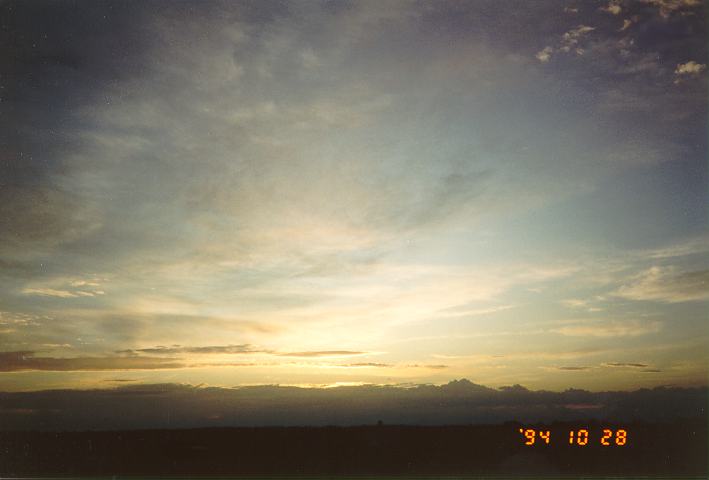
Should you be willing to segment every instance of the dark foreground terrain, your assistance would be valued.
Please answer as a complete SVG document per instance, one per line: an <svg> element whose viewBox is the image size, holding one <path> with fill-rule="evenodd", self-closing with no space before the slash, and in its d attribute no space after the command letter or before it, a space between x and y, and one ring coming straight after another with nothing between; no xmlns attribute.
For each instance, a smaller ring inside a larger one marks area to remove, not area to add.
<svg viewBox="0 0 709 480"><path fill-rule="evenodd" d="M702 421L677 424L642 424L611 425L593 422L558 423L532 426L515 423L489 426L456 426L424 427L406 426L223 428L172 430L145 430L98 432L0 432L0 476L113 475L147 475L304 474L338 475L349 474L523 474L647 475L697 476L707 478L707 425ZM527 446L520 428L535 428L550 433L550 443L536 436L534 445ZM612 436L607 447L601 444L604 429L627 431L627 442L620 446ZM589 432L587 445L569 444L569 431L585 429Z"/></svg>

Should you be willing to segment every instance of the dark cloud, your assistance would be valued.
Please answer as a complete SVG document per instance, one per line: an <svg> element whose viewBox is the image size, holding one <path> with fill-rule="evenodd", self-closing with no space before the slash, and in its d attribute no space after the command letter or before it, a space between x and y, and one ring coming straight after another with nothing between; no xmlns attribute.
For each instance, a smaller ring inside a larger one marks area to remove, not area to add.
<svg viewBox="0 0 709 480"><path fill-rule="evenodd" d="M392 364L381 363L369 362L361 362L359 363L354 363L338 365L338 366L343 367L374 367L389 368L395 366Z"/></svg>
<svg viewBox="0 0 709 480"><path fill-rule="evenodd" d="M500 387L500 390L505 392L512 393L521 393L525 394L530 391L525 387L519 384L513 384L515 385L508 386L504 386Z"/></svg>
<svg viewBox="0 0 709 480"><path fill-rule="evenodd" d="M614 367L645 368L649 366L647 364L639 363L632 363L612 362L607 362L609 363L604 363L603 366L610 367Z"/></svg>
<svg viewBox="0 0 709 480"><path fill-rule="evenodd" d="M192 364L189 366L196 367L245 367L266 366L273 365L269 364L250 362L225 362L223 363L204 363Z"/></svg>
<svg viewBox="0 0 709 480"><path fill-rule="evenodd" d="M341 350L292 352L288 353L275 353L271 350L258 349L248 344L238 345L204 346L191 347L178 345L133 349L118 350L114 356L58 357L36 356L37 352L28 350L0 352L0 372L27 371L35 370L50 371L134 370L146 370L180 368L265 366L271 364L248 362L224 362L218 363L188 362L183 355L221 355L264 354L288 357L316 358L321 357L340 357L364 355L368 352ZM390 364L361 362L343 365L349 367L394 367ZM447 368L445 365L408 365L408 367L419 367L437 369Z"/></svg>
<svg viewBox="0 0 709 480"><path fill-rule="evenodd" d="M449 366L448 365L440 364L409 364L411 365L406 365L406 367L413 368L425 368L437 370L449 368Z"/></svg>
<svg viewBox="0 0 709 480"><path fill-rule="evenodd" d="M617 368L644 369L641 371L648 372L658 372L661 370L648 369L649 365L642 363L611 362L601 363L600 367ZM558 366L553 368L554 370L567 371L588 371L599 367L590 366Z"/></svg>
<svg viewBox="0 0 709 480"><path fill-rule="evenodd" d="M14 351L10 352L0 352L0 372L9 372L39 370L44 371L85 371L108 370L148 370L161 369L182 368L186 366L172 358L144 357L75 357L71 358L37 357L33 351Z"/></svg>
<svg viewBox="0 0 709 480"><path fill-rule="evenodd" d="M188 362L182 355L214 355L275 354L270 350L256 349L246 343L241 345L219 345L192 347L177 345L121 350L116 351L114 356L56 357L36 356L36 351L24 350L0 352L0 372L12 372L37 370L50 371L136 370L147 370L179 368L228 367L245 367L266 366L271 364L248 362L209 362ZM310 358L315 357L338 357L363 355L367 353L347 350L326 350L322 351L282 353L276 353L277 356ZM340 366L347 367L393 367L394 365L379 363L354 363ZM419 367L437 369L446 368L446 365L407 365L411 367ZM110 381L132 381L130 380L106 380ZM157 357L152 355L162 355Z"/></svg>
<svg viewBox="0 0 709 480"><path fill-rule="evenodd" d="M240 345L206 346L190 347L177 345L169 346L159 346L148 348L120 350L115 353L123 354L161 354L165 355L180 354L235 354L258 353L271 353L268 351L254 348L248 344L242 344Z"/></svg>
<svg viewBox="0 0 709 480"><path fill-rule="evenodd" d="M352 356L365 355L369 352L358 351L338 350L330 350L326 351L308 351L296 352L282 353L276 354L280 356L295 357L316 357L339 356Z"/></svg>
<svg viewBox="0 0 709 480"><path fill-rule="evenodd" d="M626 422L634 420L655 421L675 421L682 418L706 418L707 388L665 388L645 389L629 392L593 392L572 389L562 392L532 391L518 385L500 389L492 389L460 379L441 386L423 385L401 387L369 385L326 389L266 386L232 388L196 387L170 384L148 385L129 385L112 389L90 390L56 390L20 393L0 393L0 430L36 429L55 430L170 428L209 426L306 425L344 425L373 424L380 420L388 424L415 424L419 425L489 423L499 423L514 420L525 422L601 419Z"/></svg>

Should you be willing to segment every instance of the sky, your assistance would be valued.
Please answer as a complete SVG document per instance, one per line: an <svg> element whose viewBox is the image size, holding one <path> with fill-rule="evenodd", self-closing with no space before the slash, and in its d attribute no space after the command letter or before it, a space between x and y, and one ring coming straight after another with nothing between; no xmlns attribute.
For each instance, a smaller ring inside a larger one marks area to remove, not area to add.
<svg viewBox="0 0 709 480"><path fill-rule="evenodd" d="M698 0L387 2L362 1L0 2L0 392L104 388L161 384L222 388L252 385L332 386L445 384L461 377L494 388L517 384L552 391L579 388L595 391L708 385L709 231L707 227L707 6Z"/></svg>

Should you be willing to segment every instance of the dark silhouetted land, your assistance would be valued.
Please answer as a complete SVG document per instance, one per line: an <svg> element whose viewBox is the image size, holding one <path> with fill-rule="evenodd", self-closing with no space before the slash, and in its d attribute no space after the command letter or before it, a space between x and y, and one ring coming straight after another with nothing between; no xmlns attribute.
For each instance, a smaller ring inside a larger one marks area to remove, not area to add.
<svg viewBox="0 0 709 480"><path fill-rule="evenodd" d="M523 426L515 422L499 425L450 426L271 427L85 432L0 432L0 473L4 476L95 475L159 475L318 474L333 475L356 474L550 474L707 476L707 426L703 420L685 421L670 424L650 423L633 423L618 425L594 422L555 423L534 426L551 432L552 440L548 446L541 441L527 447L518 429ZM603 428L628 430L628 440L625 446L602 446L599 440ZM591 432L587 446L569 445L568 430L586 428Z"/></svg>

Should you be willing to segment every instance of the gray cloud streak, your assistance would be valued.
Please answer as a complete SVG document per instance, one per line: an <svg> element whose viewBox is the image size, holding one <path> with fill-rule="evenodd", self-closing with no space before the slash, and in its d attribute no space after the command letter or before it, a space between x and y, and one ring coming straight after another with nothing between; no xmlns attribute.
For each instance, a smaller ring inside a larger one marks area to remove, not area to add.
<svg viewBox="0 0 709 480"><path fill-rule="evenodd" d="M147 370L184 368L185 364L172 358L146 357L77 357L69 358L37 357L33 351L15 351L13 352L0 352L0 372L39 371L89 371L112 370Z"/></svg>
<svg viewBox="0 0 709 480"><path fill-rule="evenodd" d="M271 353L271 351L252 348L253 346L246 344L240 345L204 346L189 347L176 345L174 346L159 346L147 348L120 350L115 353L121 354L163 354L167 355L176 354L237 354L260 353Z"/></svg>

